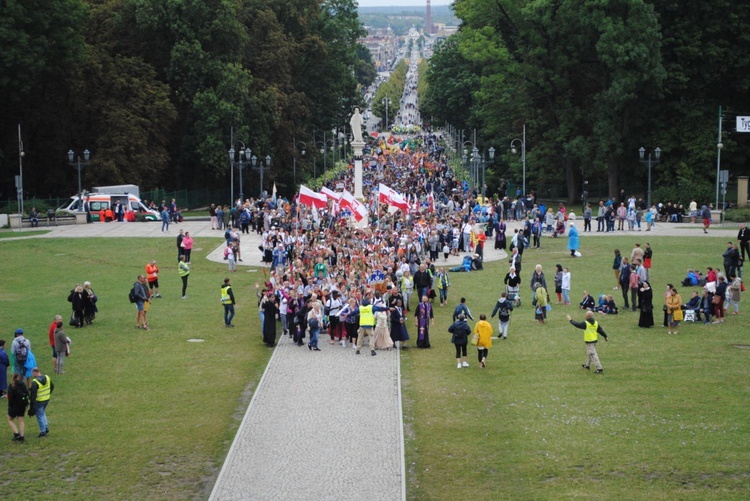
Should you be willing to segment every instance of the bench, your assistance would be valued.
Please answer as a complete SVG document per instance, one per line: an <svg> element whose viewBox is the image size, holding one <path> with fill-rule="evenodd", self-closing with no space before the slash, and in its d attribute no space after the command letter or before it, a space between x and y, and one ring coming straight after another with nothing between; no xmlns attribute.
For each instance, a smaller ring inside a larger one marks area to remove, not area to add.
<svg viewBox="0 0 750 501"><path fill-rule="evenodd" d="M43 215L38 218L38 228L62 225L67 225L76 224L76 216L74 215L54 216L56 217L50 218L46 217L46 215ZM31 218L25 217L21 221L21 228L32 228Z"/></svg>

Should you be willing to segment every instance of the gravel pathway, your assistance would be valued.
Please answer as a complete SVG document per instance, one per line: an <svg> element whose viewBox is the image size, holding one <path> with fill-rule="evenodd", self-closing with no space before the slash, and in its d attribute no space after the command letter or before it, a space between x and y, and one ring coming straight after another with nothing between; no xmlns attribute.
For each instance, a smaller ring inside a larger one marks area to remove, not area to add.
<svg viewBox="0 0 750 501"><path fill-rule="evenodd" d="M248 408L211 494L210 500L405 500L405 473L398 351L379 351L372 357L366 348L357 356L352 348L329 344L328 336L323 335L320 342L321 352L316 352L294 345L289 337L282 336Z"/></svg>

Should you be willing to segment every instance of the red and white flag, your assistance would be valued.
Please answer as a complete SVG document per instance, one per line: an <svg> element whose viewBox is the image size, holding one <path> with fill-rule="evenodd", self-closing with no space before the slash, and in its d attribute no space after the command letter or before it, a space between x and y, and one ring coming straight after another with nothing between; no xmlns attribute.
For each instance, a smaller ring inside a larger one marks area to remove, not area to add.
<svg viewBox="0 0 750 501"><path fill-rule="evenodd" d="M301 185L300 187L299 200L298 198L300 204L304 204L318 209L323 209L327 207L328 199L325 195L315 192L311 190L303 185Z"/></svg>
<svg viewBox="0 0 750 501"><path fill-rule="evenodd" d="M364 204L358 201L352 194L345 190L341 198L341 207L350 209L354 217L357 222L361 221L363 218L367 216L367 209Z"/></svg>
<svg viewBox="0 0 750 501"><path fill-rule="evenodd" d="M342 194L334 192L325 186L321 188L321 193L327 197L327 198L335 201L338 202L341 200Z"/></svg>
<svg viewBox="0 0 750 501"><path fill-rule="evenodd" d="M382 183L379 183L379 202L402 210L402 212L407 213L409 209L409 203L398 193Z"/></svg>

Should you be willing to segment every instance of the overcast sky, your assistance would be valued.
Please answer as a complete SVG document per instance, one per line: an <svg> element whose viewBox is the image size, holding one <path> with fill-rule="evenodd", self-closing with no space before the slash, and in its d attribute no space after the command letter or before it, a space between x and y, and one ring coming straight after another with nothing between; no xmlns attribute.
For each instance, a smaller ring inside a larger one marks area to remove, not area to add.
<svg viewBox="0 0 750 501"><path fill-rule="evenodd" d="M426 6L426 0L358 0L358 4L362 7L385 6ZM431 5L435 6L438 5L450 5L453 0L431 0Z"/></svg>

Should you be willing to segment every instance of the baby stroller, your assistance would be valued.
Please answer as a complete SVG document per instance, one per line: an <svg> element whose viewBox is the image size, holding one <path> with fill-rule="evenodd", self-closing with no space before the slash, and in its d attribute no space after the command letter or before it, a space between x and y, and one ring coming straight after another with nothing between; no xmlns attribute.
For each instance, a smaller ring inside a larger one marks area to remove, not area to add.
<svg viewBox="0 0 750 501"><path fill-rule="evenodd" d="M519 291L520 287L518 286L514 287L506 286L506 299L511 303L514 308L521 306L521 300Z"/></svg>

